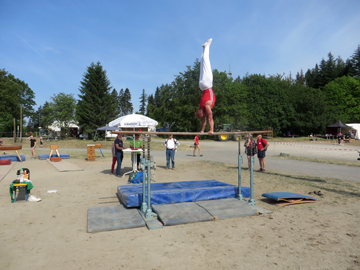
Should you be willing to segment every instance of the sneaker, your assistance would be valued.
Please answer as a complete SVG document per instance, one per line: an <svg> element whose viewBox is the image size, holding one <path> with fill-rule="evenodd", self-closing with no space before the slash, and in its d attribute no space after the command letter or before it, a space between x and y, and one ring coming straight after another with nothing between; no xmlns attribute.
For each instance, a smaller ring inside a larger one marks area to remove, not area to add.
<svg viewBox="0 0 360 270"><path fill-rule="evenodd" d="M169 170L171 168L166 167L165 170Z"/></svg>
<svg viewBox="0 0 360 270"><path fill-rule="evenodd" d="M192 155L195 157L196 157L196 155Z"/></svg>
<svg viewBox="0 0 360 270"><path fill-rule="evenodd" d="M263 169L261 168L260 167L259 172L262 172Z"/></svg>
<svg viewBox="0 0 360 270"><path fill-rule="evenodd" d="M175 170L174 166L172 169L173 170Z"/></svg>
<svg viewBox="0 0 360 270"><path fill-rule="evenodd" d="M116 177L120 177L121 178L122 177L121 173L120 175L116 175Z"/></svg>
<svg viewBox="0 0 360 270"><path fill-rule="evenodd" d="M200 155L201 158L203 155Z"/></svg>

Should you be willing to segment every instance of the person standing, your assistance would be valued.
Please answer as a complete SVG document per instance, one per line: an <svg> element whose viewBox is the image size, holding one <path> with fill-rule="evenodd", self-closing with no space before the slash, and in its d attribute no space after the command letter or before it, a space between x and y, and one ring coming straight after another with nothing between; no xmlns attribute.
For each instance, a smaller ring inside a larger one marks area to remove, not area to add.
<svg viewBox="0 0 360 270"><path fill-rule="evenodd" d="M204 156L201 154L201 151L199 143L199 139L197 135L196 135L194 139L194 147L193 156L195 156L196 149L198 149L200 156L200 157Z"/></svg>
<svg viewBox="0 0 360 270"><path fill-rule="evenodd" d="M260 172L265 172L265 152L267 149L269 145L269 143L265 140L262 138L262 134L258 134L257 137L257 142L258 156L260 167Z"/></svg>
<svg viewBox="0 0 360 270"><path fill-rule="evenodd" d="M341 132L338 134L338 141L339 145L343 145L343 136Z"/></svg>
<svg viewBox="0 0 360 270"><path fill-rule="evenodd" d="M135 142L134 140L130 141L130 148L135 149L133 148L142 149L142 142L139 138L139 134L135 134ZM139 166L141 157L141 152L137 152L137 170L139 170Z"/></svg>
<svg viewBox="0 0 360 270"><path fill-rule="evenodd" d="M0 138L0 146L3 146L3 140L4 139ZM3 152L4 156L6 153L4 150Z"/></svg>
<svg viewBox="0 0 360 270"><path fill-rule="evenodd" d="M171 158L172 166L172 170L176 169L175 168L175 151L180 145L180 143L175 139L174 139L172 134L169 134L169 138L165 140L163 144L166 148L166 155L167 165L166 169L170 169L170 160Z"/></svg>
<svg viewBox="0 0 360 270"><path fill-rule="evenodd" d="M43 148L43 138L41 134L39 138L40 142L40 147Z"/></svg>
<svg viewBox="0 0 360 270"><path fill-rule="evenodd" d="M203 133L206 126L206 118L207 116L210 128L208 134L212 135L214 128L214 124L212 112L212 109L215 103L216 98L212 89L213 83L213 76L209 56L209 50L212 39L210 38L207 42L202 45L203 49L203 52L201 56L199 86L202 91L202 96L200 102L200 108L195 112L195 116L199 119L201 119L202 125L200 132Z"/></svg>
<svg viewBox="0 0 360 270"><path fill-rule="evenodd" d="M246 142L245 143L246 151L248 162L248 171L250 170L251 162L251 156L254 156L256 153L257 148L257 144L253 138L251 133L249 136Z"/></svg>
<svg viewBox="0 0 360 270"><path fill-rule="evenodd" d="M36 144L36 140L33 136L31 131L30 133L30 137L27 138L30 140L30 145L32 156L31 160L32 159L35 159L35 152Z"/></svg>
<svg viewBox="0 0 360 270"><path fill-rule="evenodd" d="M114 167L116 163L117 160L115 154L115 140L114 143L112 145L112 160L111 173L109 174L113 174L114 172Z"/></svg>
<svg viewBox="0 0 360 270"><path fill-rule="evenodd" d="M114 144L115 148L115 155L117 163L116 174L117 177L121 177L121 165L123 158L123 146L122 135L120 132L115 140Z"/></svg>

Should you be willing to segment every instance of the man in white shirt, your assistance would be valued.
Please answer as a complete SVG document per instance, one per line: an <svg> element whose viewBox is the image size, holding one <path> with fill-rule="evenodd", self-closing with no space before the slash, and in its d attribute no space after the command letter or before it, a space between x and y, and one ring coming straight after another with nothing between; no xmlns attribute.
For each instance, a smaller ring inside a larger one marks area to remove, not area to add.
<svg viewBox="0 0 360 270"><path fill-rule="evenodd" d="M174 139L172 134L169 134L169 138L165 140L163 144L166 148L166 155L167 165L166 170L170 169L170 159L171 157L172 165L172 170L176 169L175 168L175 161L174 159L175 155L175 151L180 145L180 143L175 139Z"/></svg>

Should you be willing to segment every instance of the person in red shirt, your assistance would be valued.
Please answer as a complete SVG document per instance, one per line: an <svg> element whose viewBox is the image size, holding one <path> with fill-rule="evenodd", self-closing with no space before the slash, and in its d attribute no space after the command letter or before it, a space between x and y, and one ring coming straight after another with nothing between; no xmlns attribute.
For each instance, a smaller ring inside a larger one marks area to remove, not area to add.
<svg viewBox="0 0 360 270"><path fill-rule="evenodd" d="M200 107L195 113L196 117L201 120L201 133L203 133L206 126L206 117L208 118L209 126L210 126L208 134L212 135L214 131L214 122L213 118L212 109L214 106L216 98L212 89L213 85L213 76L209 56L209 49L212 39L210 38L207 42L203 44L203 52L201 58L200 67L200 71L199 86L202 91L202 97L200 101Z"/></svg>
<svg viewBox="0 0 360 270"><path fill-rule="evenodd" d="M265 152L267 149L269 145L269 143L265 140L262 138L262 134L258 134L257 137L257 141L258 157L260 166L260 170L258 171L265 172Z"/></svg>
<svg viewBox="0 0 360 270"><path fill-rule="evenodd" d="M195 136L194 141L194 147L193 156L197 156L195 154L197 148L199 151L200 157L204 156L201 154L200 144L199 146L199 140L198 136Z"/></svg>

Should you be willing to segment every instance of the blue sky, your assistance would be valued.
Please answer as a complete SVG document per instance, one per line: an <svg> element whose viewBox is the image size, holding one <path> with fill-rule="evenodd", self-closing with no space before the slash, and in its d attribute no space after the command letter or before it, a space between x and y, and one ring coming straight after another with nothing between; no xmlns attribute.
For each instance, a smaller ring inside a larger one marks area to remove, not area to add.
<svg viewBox="0 0 360 270"><path fill-rule="evenodd" d="M100 61L106 71L112 86L118 90L128 88L131 93L134 110L139 111L139 98L144 88L147 95L154 94L157 86L172 82L177 74L186 70L186 66L191 66L201 55L202 49L201 45L209 38L214 38L210 50L211 68L229 72L229 64L234 77L242 77L246 74L295 74L302 69L312 68L331 52L336 57L341 56L344 61L352 55L360 42L360 1L356 0L311 0L268 0L244 1L240 0L206 1L187 0L181 1L160 0L116 1L111 0L95 1L91 0L85 1L70 0L56 1L0 0L0 67L27 83L35 93L36 108L50 100L51 96L63 92L78 98L80 82L89 64Z"/></svg>

